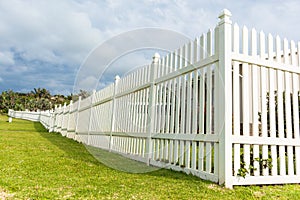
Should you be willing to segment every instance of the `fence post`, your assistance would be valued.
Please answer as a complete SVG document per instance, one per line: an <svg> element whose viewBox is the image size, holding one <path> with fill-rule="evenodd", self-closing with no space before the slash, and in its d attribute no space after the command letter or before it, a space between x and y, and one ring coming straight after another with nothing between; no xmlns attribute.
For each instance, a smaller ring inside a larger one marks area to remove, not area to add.
<svg viewBox="0 0 300 200"><path fill-rule="evenodd" d="M53 109L49 110L49 130L47 131L52 132L54 131L54 114L55 116Z"/></svg>
<svg viewBox="0 0 300 200"><path fill-rule="evenodd" d="M57 117L57 106L56 104L54 109L53 116L53 132L57 132L57 119L56 121Z"/></svg>
<svg viewBox="0 0 300 200"><path fill-rule="evenodd" d="M38 110L39 113L38 118L38 122L41 122L41 117L42 111L40 110Z"/></svg>
<svg viewBox="0 0 300 200"><path fill-rule="evenodd" d="M70 125L71 111L73 107L73 101L71 100L69 105L68 116L67 131L66 129L67 133L67 137L68 137L68 133L70 130Z"/></svg>
<svg viewBox="0 0 300 200"><path fill-rule="evenodd" d="M93 111L93 106L95 99L96 90L93 90L91 97L90 104L90 114L89 118L88 133L88 138L87 145L90 145L90 133L92 125L92 120L93 114L92 109Z"/></svg>
<svg viewBox="0 0 300 200"><path fill-rule="evenodd" d="M67 106L66 105L66 101L63 106L62 118L61 127L61 134L64 136L66 136L66 128L68 128L63 125L65 125L65 121L68 120L67 115L67 111L66 110Z"/></svg>
<svg viewBox="0 0 300 200"><path fill-rule="evenodd" d="M79 113L81 101L82 97L80 95L78 99L78 104L76 112L76 116L75 129L75 140L78 141L76 135L77 137L78 129L79 119L79 115L80 111Z"/></svg>
<svg viewBox="0 0 300 200"><path fill-rule="evenodd" d="M115 76L115 80L114 87L112 103L111 121L110 137L109 140L109 150L111 153L112 147L112 135L115 130L115 116L116 98L115 98L117 91L118 84L120 79L119 75Z"/></svg>
<svg viewBox="0 0 300 200"><path fill-rule="evenodd" d="M58 111L59 111L57 121L57 132L60 133L61 133L62 127L63 118L62 111L63 108L61 104L59 104Z"/></svg>
<svg viewBox="0 0 300 200"><path fill-rule="evenodd" d="M224 9L219 16L220 21L218 25L219 33L219 49L216 51L219 55L219 63L217 71L219 76L217 81L218 95L217 111L218 117L217 124L216 124L219 137L219 184L225 184L225 187L231 188L232 186L230 179L232 176L232 145L231 141L232 127L232 72L231 54L232 36L231 32L232 28L232 23L230 19L231 15L230 11Z"/></svg>
<svg viewBox="0 0 300 200"><path fill-rule="evenodd" d="M146 147L147 165L150 165L150 161L152 157L152 135L154 131L155 114L156 108L155 97L156 99L156 86L155 84L156 74L159 62L160 56L158 53L155 53L154 57L153 55L153 59L150 70L150 81L149 98L148 107L147 126L147 134Z"/></svg>
<svg viewBox="0 0 300 200"><path fill-rule="evenodd" d="M13 117L11 116L12 114L12 110L10 108L8 111L8 116Z"/></svg>

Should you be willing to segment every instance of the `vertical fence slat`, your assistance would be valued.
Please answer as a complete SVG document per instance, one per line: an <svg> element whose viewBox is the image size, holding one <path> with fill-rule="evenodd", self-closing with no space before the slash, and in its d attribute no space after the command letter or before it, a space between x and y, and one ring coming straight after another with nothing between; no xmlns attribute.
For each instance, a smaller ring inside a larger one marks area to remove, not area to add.
<svg viewBox="0 0 300 200"><path fill-rule="evenodd" d="M291 111L290 84L291 77L289 72L285 72L284 76L285 82L285 98L284 96L285 102L284 101L285 109L285 123L286 136L288 139L292 139L293 138L292 133L292 126ZM287 146L288 171L288 175L294 175L294 158L293 147L291 146ZM290 51L288 48L288 43L287 39L284 39L283 47L284 61L286 64L290 64L290 58L292 55L289 56Z"/></svg>
<svg viewBox="0 0 300 200"><path fill-rule="evenodd" d="M192 85L193 83L192 94L192 112L192 134L197 134L198 110L198 71L196 70L194 70L193 75L193 80ZM191 168L195 170L196 170L197 166L197 143L198 142L194 141L192 143L192 159ZM194 53L193 56L194 64L197 60L198 50L198 40L196 39L194 40L193 53Z"/></svg>
<svg viewBox="0 0 300 200"><path fill-rule="evenodd" d="M133 104L133 110L134 110L132 114L133 114L132 128L132 132L135 133L137 133L137 129L138 117L138 105L139 101L138 97L139 99L138 95L139 97L139 92L135 92L133 93L134 99L133 97L134 101L132 102Z"/></svg>
<svg viewBox="0 0 300 200"><path fill-rule="evenodd" d="M212 87L212 70L210 65L208 68L207 66L206 81L206 102L206 134L211 134L211 117L212 119L211 112L211 106L212 102L211 97L212 91L211 93ZM207 143L206 144L206 171L209 172L210 172L211 166L211 152L212 154L211 147L211 143L209 142Z"/></svg>
<svg viewBox="0 0 300 200"><path fill-rule="evenodd" d="M277 103L278 109L277 107L278 117L278 122L277 120L278 126L278 130L279 138L284 138L284 130L283 103L283 80L282 71L278 70L277 71ZM280 145L279 148L279 161L280 175L286 175L286 170L285 151L285 146ZM276 58L277 62L281 62L281 41L278 35L276 38Z"/></svg>
<svg viewBox="0 0 300 200"><path fill-rule="evenodd" d="M172 82L171 80L167 82L166 94L167 96L166 102L167 100L166 108L167 112L166 113L166 128L165 132L168 133L170 133L170 118L171 112L170 114L171 106L171 94Z"/></svg>
<svg viewBox="0 0 300 200"><path fill-rule="evenodd" d="M269 115L270 131L270 137L275 138L276 138L276 122L275 99L275 86L274 69L269 68L268 70L269 88ZM272 173L271 173L273 176L277 175L277 150L276 145L271 145L271 149L272 169ZM273 60L274 58L274 49L273 44L274 40L271 34L269 34L268 37L268 58L269 60Z"/></svg>
<svg viewBox="0 0 300 200"><path fill-rule="evenodd" d="M252 100L251 98L252 104L252 136L256 136L255 137L259 136L258 131L258 98L259 94L258 93L259 89L258 84L261 83L258 79L258 68L256 65L252 65ZM256 58L257 56L257 33L255 29L252 29L251 34L251 55ZM253 145L253 158L259 158L259 145ZM259 176L259 167L260 167L258 162L253 161L253 165L256 170L254 170L254 174L255 176Z"/></svg>
<svg viewBox="0 0 300 200"><path fill-rule="evenodd" d="M185 130L186 124L185 125L186 113L186 107L185 103L186 99L186 76L185 74L179 77L181 77L181 86L180 91L181 89L180 109L181 113L180 114L180 133L182 134L186 133L186 128ZM179 165L182 166L184 165L185 144L185 141L180 140L179 155ZM187 51L186 45L183 45L181 55L181 66L183 69L186 65L186 57L187 59L186 53L186 49Z"/></svg>
<svg viewBox="0 0 300 200"><path fill-rule="evenodd" d="M204 171L204 142L200 141L199 143L198 154L198 170L200 171Z"/></svg>
<svg viewBox="0 0 300 200"><path fill-rule="evenodd" d="M175 117L176 111L175 113L176 109L176 98L178 98L176 94L177 81L176 81L177 79L176 78L171 81L171 103L170 108L171 106L170 116L171 114L170 119L170 133L174 134L175 132L175 119L176 115Z"/></svg>
<svg viewBox="0 0 300 200"><path fill-rule="evenodd" d="M186 107L185 103L186 99L186 75L182 75L184 76L181 76L181 84L183 86L179 89L181 89L181 97L180 104L181 102L180 110L181 108L180 121L180 133L182 134L186 133L185 129L186 123L185 125L186 115L186 111L185 107ZM179 163L180 165L184 165L184 154L185 150L184 147L185 142L181 140L180 143L180 153L179 157L180 161Z"/></svg>
<svg viewBox="0 0 300 200"><path fill-rule="evenodd" d="M261 111L260 115L261 121L261 135L264 139L265 138L268 136L267 129L267 93L267 88L266 84L264 84L267 79L266 73L266 69L265 67L261 67L260 70L260 92L261 98L260 103ZM260 57L264 60L266 56L265 51L265 35L262 31L260 34L260 52L261 50ZM262 148L262 159L268 159L268 147L267 145L263 145ZM268 170L267 168L263 168L262 170L262 174L266 176L267 174L268 176Z"/></svg>
<svg viewBox="0 0 300 200"><path fill-rule="evenodd" d="M250 103L249 99L251 98L249 94L249 65L246 63L242 63L242 106L243 114L242 116L243 120L242 119L243 125L243 135L245 136L249 136L250 129L249 128L249 121L250 123L249 115L250 111L249 106L250 108ZM242 32L242 42L243 54L248 55L248 29L245 27L243 27ZM249 165L250 167L250 147L247 143L243 145L245 167L248 168Z"/></svg>
<svg viewBox="0 0 300 200"><path fill-rule="evenodd" d="M163 82L165 83L162 83L162 96L161 105L162 109L161 116L161 132L164 133L166 128L166 120L167 116L166 111L167 101L166 103L167 99L167 89L168 85L167 82ZM166 59L162 59L164 60L163 64L164 64L163 68L166 68L166 61L167 57Z"/></svg>
<svg viewBox="0 0 300 200"><path fill-rule="evenodd" d="M140 129L142 133L145 133L145 118L147 111L146 113L145 106L146 108L147 92L148 92L147 89L144 89L141 96L141 118L140 127L141 125Z"/></svg>
<svg viewBox="0 0 300 200"><path fill-rule="evenodd" d="M178 77L176 79L176 97L175 120L175 134L180 132L180 125L179 127L180 121L180 108L181 90L181 79L182 78ZM179 142L180 141L176 140L174 142L174 164L176 165L178 161L179 157L178 150L179 152ZM181 67L181 47L178 51L177 58L177 69L180 69Z"/></svg>
<svg viewBox="0 0 300 200"><path fill-rule="evenodd" d="M141 90L137 92L138 99L137 102L137 116L136 131L137 133L141 133L142 132L141 128L142 112L142 100L143 90Z"/></svg>
<svg viewBox="0 0 300 200"><path fill-rule="evenodd" d="M221 116L217 114L217 110L219 110L219 106L217 98L222 88L218 87L221 83L220 76L218 69L219 68L219 64L218 62L214 64L213 86L213 98L212 96L213 102L213 134L219 134L219 131L216 122L222 120ZM213 173L217 176L219 176L219 144L220 143L217 142L213 143ZM219 43L219 30L218 26L217 26L214 31L214 55L218 55ZM231 134L233 133L228 133Z"/></svg>
<svg viewBox="0 0 300 200"><path fill-rule="evenodd" d="M207 87L206 92L207 99L206 106L206 134L211 134L212 132L212 108L212 78L213 72L212 66L207 66L207 71L208 69L206 76L207 83L206 84ZM209 141L206 145L206 170L207 172L211 172L212 166L212 145ZM210 29L207 34L207 47L206 45L207 51L207 55L208 57L212 55L212 32Z"/></svg>
<svg viewBox="0 0 300 200"><path fill-rule="evenodd" d="M134 100L135 95L136 94L132 93L128 95L128 101L129 107L128 114L129 118L128 123L128 132L131 133L133 132L133 128L134 112L134 104L135 98ZM131 86L132 88L132 83Z"/></svg>
<svg viewBox="0 0 300 200"><path fill-rule="evenodd" d="M199 118L198 116L199 122L199 133L204 134L205 134L204 129L204 116L205 98L205 72L203 68L199 70L199 93L198 91L199 98L198 96L199 102L198 100L199 106Z"/></svg>
<svg viewBox="0 0 300 200"><path fill-rule="evenodd" d="M185 129L186 134L190 134L191 133L191 129L192 121L191 123L192 105L191 99L192 87L192 74L191 72L187 74L187 78L186 83L187 81L186 88L187 89L186 96L186 115L187 113L186 120L186 131ZM189 168L190 168L190 149L191 143L190 141L186 141L185 158L186 167ZM190 42L187 47L187 52L186 59L188 62L188 64L189 66L192 61L192 42Z"/></svg>
<svg viewBox="0 0 300 200"><path fill-rule="evenodd" d="M169 121L168 130L169 128L169 133L174 134L174 128L175 110L175 102L176 94L175 96L176 87L175 89L176 79L173 79L169 81L170 85L169 90L169 111L168 113L170 114ZM169 143L169 161L170 163L174 163L174 140L170 140ZM176 56L174 51L171 55L170 61L169 62L170 72L176 71L175 70L175 66Z"/></svg>
<svg viewBox="0 0 300 200"><path fill-rule="evenodd" d="M137 132L140 133L144 133L143 128L143 120L144 112L143 108L145 92L145 89L138 91L138 112L137 116L138 118L138 122L136 126L137 126Z"/></svg>
<svg viewBox="0 0 300 200"><path fill-rule="evenodd" d="M203 33L200 37L200 60L203 60L206 56L205 57L206 52L205 47L205 41L204 43L205 39L205 35Z"/></svg>
<svg viewBox="0 0 300 200"><path fill-rule="evenodd" d="M240 82L239 63L235 61L233 63L233 134L236 135L240 135ZM234 144L233 149L234 147L234 175L237 175L238 171L240 168L240 144ZM239 53L239 28L237 24L234 24L233 31L233 52L235 53Z"/></svg>
<svg viewBox="0 0 300 200"><path fill-rule="evenodd" d="M139 92L135 92L134 94L133 92L133 103L132 101L133 107L133 111L132 116L133 114L132 128L132 132L135 133L137 132L138 115L138 110L139 96Z"/></svg>

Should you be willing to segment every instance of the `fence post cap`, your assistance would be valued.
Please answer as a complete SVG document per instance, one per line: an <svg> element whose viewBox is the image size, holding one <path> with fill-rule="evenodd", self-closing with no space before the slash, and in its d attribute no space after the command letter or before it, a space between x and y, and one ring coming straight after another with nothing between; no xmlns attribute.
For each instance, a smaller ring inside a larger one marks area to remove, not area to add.
<svg viewBox="0 0 300 200"><path fill-rule="evenodd" d="M153 63L157 63L160 58L160 57L159 53L156 52L153 57Z"/></svg>
<svg viewBox="0 0 300 200"><path fill-rule="evenodd" d="M232 16L231 12L227 9L223 9L220 14L219 17L219 18L223 18L227 16L227 17L231 17Z"/></svg>
<svg viewBox="0 0 300 200"><path fill-rule="evenodd" d="M115 76L115 81L120 80L120 76L118 75Z"/></svg>
<svg viewBox="0 0 300 200"><path fill-rule="evenodd" d="M218 17L220 20L219 24L226 23L224 22L231 23L230 17L232 16L231 12L227 9L223 9L219 15L219 17Z"/></svg>

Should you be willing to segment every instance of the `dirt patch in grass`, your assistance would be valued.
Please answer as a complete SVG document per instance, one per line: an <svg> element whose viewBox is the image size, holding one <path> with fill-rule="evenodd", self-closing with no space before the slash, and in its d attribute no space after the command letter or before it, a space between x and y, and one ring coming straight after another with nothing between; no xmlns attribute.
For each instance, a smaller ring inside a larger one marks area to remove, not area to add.
<svg viewBox="0 0 300 200"><path fill-rule="evenodd" d="M6 191L0 188L0 200L5 200L12 199L13 198L14 194L7 193Z"/></svg>

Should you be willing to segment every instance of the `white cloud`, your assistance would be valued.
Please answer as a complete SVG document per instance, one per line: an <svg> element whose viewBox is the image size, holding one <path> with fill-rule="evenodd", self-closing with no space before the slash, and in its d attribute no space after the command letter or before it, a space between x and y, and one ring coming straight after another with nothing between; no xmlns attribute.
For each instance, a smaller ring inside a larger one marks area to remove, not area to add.
<svg viewBox="0 0 300 200"><path fill-rule="evenodd" d="M15 65L13 66L7 67L7 69L8 73L15 74L15 75L18 74L23 74L23 73L28 71L30 70L27 66L21 65Z"/></svg>
<svg viewBox="0 0 300 200"><path fill-rule="evenodd" d="M79 85L76 89L75 87L75 92L79 92L80 89L88 91L91 91L91 87L92 89L96 87L97 81L96 77L92 76L87 76L89 77L86 77L80 80L81 81L77 84Z"/></svg>
<svg viewBox="0 0 300 200"><path fill-rule="evenodd" d="M92 27L90 20L87 14L78 10L77 6L73 2L69 3L62 1L35 1L27 2L15 0L11 1L0 1L0 23L3 28L1 32L0 43L0 47L8 49L15 46L17 52L18 51L22 52L23 59L28 60L41 60L55 64L60 63L67 64L69 63L76 64L80 63L90 49L100 42L101 35L98 29Z"/></svg>
<svg viewBox="0 0 300 200"><path fill-rule="evenodd" d="M4 51L6 52L0 52L0 65L5 66L9 66L14 64L15 62L14 63L13 53L8 51Z"/></svg>

